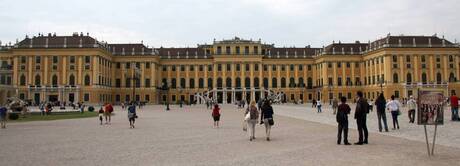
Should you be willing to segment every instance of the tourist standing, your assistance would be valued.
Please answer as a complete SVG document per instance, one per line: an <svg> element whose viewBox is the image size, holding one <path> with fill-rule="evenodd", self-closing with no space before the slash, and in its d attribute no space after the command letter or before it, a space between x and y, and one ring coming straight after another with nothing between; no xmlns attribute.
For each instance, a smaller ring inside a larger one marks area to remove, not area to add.
<svg viewBox="0 0 460 166"><path fill-rule="evenodd" d="M319 99L316 103L317 111L317 113L321 113L322 111L321 106L322 108L322 104L320 100Z"/></svg>
<svg viewBox="0 0 460 166"><path fill-rule="evenodd" d="M410 96L410 98L407 102L408 110L409 123L414 123L415 119L415 112L417 104L416 103L415 99L412 97L414 96Z"/></svg>
<svg viewBox="0 0 460 166"><path fill-rule="evenodd" d="M103 123L103 119L104 111L103 107L101 107L98 112L99 119L100 121L100 125L104 124Z"/></svg>
<svg viewBox="0 0 460 166"><path fill-rule="evenodd" d="M271 126L274 125L273 114L273 109L271 105L269 100L266 100L263 105L261 111L261 118L263 123L264 123L266 131L266 140L269 141L270 141L270 138Z"/></svg>
<svg viewBox="0 0 460 166"><path fill-rule="evenodd" d="M366 117L369 110L369 106L367 100L363 97L363 93L360 91L358 91L357 94L358 98L357 100L355 113L354 118L356 119L359 136L359 141L354 145L359 145L368 144L368 133L366 121Z"/></svg>
<svg viewBox="0 0 460 166"><path fill-rule="evenodd" d="M338 124L338 129L337 144L341 144L342 133L343 131L343 136L344 144L347 145L351 145L348 141L348 114L350 114L351 109L347 103L346 105L346 99L345 97L341 97L341 103L338 107L338 111L336 115L336 119Z"/></svg>
<svg viewBox="0 0 460 166"><path fill-rule="evenodd" d="M7 108L3 106L1 106L0 109L0 125L2 129L5 129L6 128L7 112Z"/></svg>
<svg viewBox="0 0 460 166"><path fill-rule="evenodd" d="M111 122L111 114L113 111L113 106L112 108L111 104L107 103L105 106L105 113L104 111L105 120L106 124L110 124ZM133 103L132 105L134 105Z"/></svg>
<svg viewBox="0 0 460 166"><path fill-rule="evenodd" d="M132 104L128 107L128 119L130 124L130 128L135 128L134 123L135 125L135 118L137 118L136 109L136 107L134 103L130 103Z"/></svg>
<svg viewBox="0 0 460 166"><path fill-rule="evenodd" d="M333 114L335 115L337 111L338 107L338 100L335 98L334 97L332 104Z"/></svg>
<svg viewBox="0 0 460 166"><path fill-rule="evenodd" d="M314 98L312 101L312 108L315 108L316 106L316 100Z"/></svg>
<svg viewBox="0 0 460 166"><path fill-rule="evenodd" d="M250 105L247 108L245 114L245 120L247 120L248 126L248 132L250 137L250 141L253 141L251 140L255 139L255 126L257 122L259 115L259 113L256 106L256 102L254 101L252 101ZM248 116L249 113L249 118L247 118Z"/></svg>
<svg viewBox="0 0 460 166"><path fill-rule="evenodd" d="M386 111L386 99L384 97L383 93L380 93L380 94L377 99L375 103L377 111L378 123L379 128L379 132L382 132L382 120L383 122L385 131L388 132L388 130L386 114L385 109Z"/></svg>
<svg viewBox="0 0 460 166"><path fill-rule="evenodd" d="M458 100L459 100L455 93L456 92L452 92L452 96L450 97L451 113L452 111L451 119L452 121L456 121L460 120L459 118L458 111Z"/></svg>
<svg viewBox="0 0 460 166"><path fill-rule="evenodd" d="M213 127L217 127L217 128L219 127L219 123L221 114L220 113L220 109L217 103L216 105L215 103L214 108L212 111L212 115L214 122Z"/></svg>
<svg viewBox="0 0 460 166"><path fill-rule="evenodd" d="M393 130L397 129L395 128L399 129L398 115L400 114L400 109L401 103L395 99L394 94L393 96L392 94L391 99L387 104L386 106L390 111L392 116L393 122Z"/></svg>

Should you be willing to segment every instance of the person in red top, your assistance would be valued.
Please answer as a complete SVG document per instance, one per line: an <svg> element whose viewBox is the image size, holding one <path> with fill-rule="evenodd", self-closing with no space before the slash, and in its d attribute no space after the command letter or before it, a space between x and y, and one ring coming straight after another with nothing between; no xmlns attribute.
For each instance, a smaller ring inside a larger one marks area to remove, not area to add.
<svg viewBox="0 0 460 166"><path fill-rule="evenodd" d="M110 103L106 103L105 108L105 112L104 112L106 124L110 124L111 120L111 113L113 112L113 108L111 104Z"/></svg>
<svg viewBox="0 0 460 166"><path fill-rule="evenodd" d="M455 92L453 92L451 97L450 98L451 109L452 115L452 121L456 121L460 120L458 114L458 100L459 100L457 96L456 97Z"/></svg>
<svg viewBox="0 0 460 166"><path fill-rule="evenodd" d="M216 105L215 103L214 108L212 112L212 116L214 121L214 127L219 127L220 115L220 109L217 103Z"/></svg>

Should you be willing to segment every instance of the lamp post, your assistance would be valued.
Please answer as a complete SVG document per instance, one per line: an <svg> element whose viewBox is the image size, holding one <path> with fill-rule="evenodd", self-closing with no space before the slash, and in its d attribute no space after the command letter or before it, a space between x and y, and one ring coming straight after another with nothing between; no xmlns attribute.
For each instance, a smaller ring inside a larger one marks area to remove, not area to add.
<svg viewBox="0 0 460 166"><path fill-rule="evenodd" d="M333 95L331 95L332 88L333 88L331 84L328 86L329 95L328 93L329 97L329 100L328 98L329 102L329 105L332 105L332 100L331 100Z"/></svg>
<svg viewBox="0 0 460 166"><path fill-rule="evenodd" d="M141 84L140 83L140 77L139 79L140 71L140 70L134 63L133 67L134 65L134 70L132 75L133 85L133 91L132 93L133 97L133 101L136 102L137 102L135 90L136 90L137 83Z"/></svg>

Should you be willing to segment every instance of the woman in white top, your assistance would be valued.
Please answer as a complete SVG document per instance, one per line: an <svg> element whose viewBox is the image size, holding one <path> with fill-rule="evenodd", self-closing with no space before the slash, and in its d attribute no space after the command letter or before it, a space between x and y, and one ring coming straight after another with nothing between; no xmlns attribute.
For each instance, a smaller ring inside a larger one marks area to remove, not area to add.
<svg viewBox="0 0 460 166"><path fill-rule="evenodd" d="M393 94L391 97L391 100L386 104L386 108L388 108L391 112L392 117L393 121L393 130L397 129L395 128L399 129L399 125L397 117L398 117L400 109L401 103L398 101L393 98L395 98Z"/></svg>

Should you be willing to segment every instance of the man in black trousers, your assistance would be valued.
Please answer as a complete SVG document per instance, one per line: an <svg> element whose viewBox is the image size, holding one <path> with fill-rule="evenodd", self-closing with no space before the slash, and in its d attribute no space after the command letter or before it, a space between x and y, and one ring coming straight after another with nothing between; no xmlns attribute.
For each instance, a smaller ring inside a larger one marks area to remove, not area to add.
<svg viewBox="0 0 460 166"><path fill-rule="evenodd" d="M357 122L359 137L359 141L354 145L359 145L368 144L368 132L366 122L366 117L369 110L369 106L367 101L364 97L363 99L363 93L360 91L357 92L358 99L356 105L355 116L354 116ZM363 136L364 134L364 138L363 140Z"/></svg>

